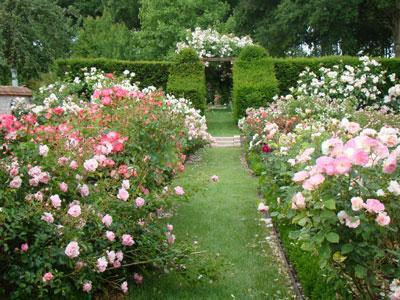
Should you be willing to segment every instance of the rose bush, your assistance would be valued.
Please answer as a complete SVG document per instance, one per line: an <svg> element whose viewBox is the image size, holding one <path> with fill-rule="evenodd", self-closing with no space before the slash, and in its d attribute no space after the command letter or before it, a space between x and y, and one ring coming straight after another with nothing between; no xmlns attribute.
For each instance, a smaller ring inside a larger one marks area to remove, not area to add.
<svg viewBox="0 0 400 300"><path fill-rule="evenodd" d="M0 115L0 179L0 241L1 283L0 296L10 298L43 297L80 297L84 294L115 289L127 293L129 280L141 282L143 269L148 265L156 268L175 267L190 250L171 247L175 240L172 225L165 227L158 224L157 219L165 216L173 200L185 195L182 187L168 188L172 176L184 170L185 153L210 142L205 121L186 99L177 99L152 89L140 90L129 82L92 69L83 79L61 82L42 89L36 105L28 106L16 105L16 115Z"/></svg>

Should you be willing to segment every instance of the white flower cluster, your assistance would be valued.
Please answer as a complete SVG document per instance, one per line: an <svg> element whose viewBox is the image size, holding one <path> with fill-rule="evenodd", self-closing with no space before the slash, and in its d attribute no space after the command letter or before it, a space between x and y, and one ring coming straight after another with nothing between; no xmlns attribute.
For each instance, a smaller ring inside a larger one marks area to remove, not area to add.
<svg viewBox="0 0 400 300"><path fill-rule="evenodd" d="M198 27L192 32L188 29L188 34L185 42L181 42L177 43L176 48L177 53L186 48L191 48L195 50L200 58L222 57L226 57L237 56L242 48L248 45L253 45L253 42L251 38L247 36L243 37L237 37L231 34L228 35L219 33L215 30L211 29L202 30L202 29Z"/></svg>

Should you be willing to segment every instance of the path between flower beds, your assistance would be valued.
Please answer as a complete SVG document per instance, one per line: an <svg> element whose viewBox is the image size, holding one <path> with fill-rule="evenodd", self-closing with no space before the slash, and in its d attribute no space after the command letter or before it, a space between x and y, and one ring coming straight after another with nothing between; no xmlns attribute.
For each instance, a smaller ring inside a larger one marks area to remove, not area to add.
<svg viewBox="0 0 400 300"><path fill-rule="evenodd" d="M173 183L184 186L187 191L194 191L189 196L190 201L179 204L176 215L169 222L173 224L178 244L180 239L186 239L198 244L200 250L204 250L213 257L218 257L224 262L224 266L220 267L221 275L216 281L212 282L199 280L199 283L190 283L173 274L161 275L149 275L142 286L131 288L131 299L289 299L293 298L289 280L285 268L275 254L276 252L273 240L270 236L271 232L260 218L256 208L260 200L257 195L257 179L250 176L241 162L241 148L209 148L201 151L197 155L198 161L187 165L187 171ZM209 178L213 175L219 175L219 182L214 182Z"/></svg>

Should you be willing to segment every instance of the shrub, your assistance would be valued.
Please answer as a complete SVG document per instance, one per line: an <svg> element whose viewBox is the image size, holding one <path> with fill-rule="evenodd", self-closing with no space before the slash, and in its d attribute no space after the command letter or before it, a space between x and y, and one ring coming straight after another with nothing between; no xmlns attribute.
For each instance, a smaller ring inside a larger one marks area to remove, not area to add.
<svg viewBox="0 0 400 300"><path fill-rule="evenodd" d="M188 99L193 103L194 107L204 112L206 105L206 89L204 65L200 61L195 51L189 48L183 50L178 54L176 55L174 63L171 67L168 79L167 89L168 93L172 94L178 97L184 97Z"/></svg>
<svg viewBox="0 0 400 300"><path fill-rule="evenodd" d="M233 108L234 116L237 120L245 115L246 108L253 107L255 108L267 105L268 103L272 101L273 97L278 91L278 83L275 77L272 60L268 58L263 58L261 59L255 59L250 61L238 59L234 64L233 69Z"/></svg>
<svg viewBox="0 0 400 300"><path fill-rule="evenodd" d="M167 82L171 63L163 61L129 61L100 58L93 59L87 58L78 58L74 59L64 59L56 60L55 64L56 66L56 71L59 77L63 78L67 71L69 77L81 76L84 68L88 69L94 67L107 73L114 73L121 74L123 71L128 70L135 73L135 75L132 80L135 81L140 82L140 87L142 88L153 85L158 88L166 89Z"/></svg>
<svg viewBox="0 0 400 300"><path fill-rule="evenodd" d="M264 58L268 56L267 50L264 48L260 46L254 45L249 45L251 46L247 46L242 49L238 58L239 60L244 61L250 61Z"/></svg>

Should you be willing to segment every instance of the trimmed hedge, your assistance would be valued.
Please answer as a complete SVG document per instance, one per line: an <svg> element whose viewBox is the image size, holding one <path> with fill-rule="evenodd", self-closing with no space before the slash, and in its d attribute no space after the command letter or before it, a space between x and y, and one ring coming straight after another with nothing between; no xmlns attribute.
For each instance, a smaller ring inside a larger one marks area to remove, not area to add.
<svg viewBox="0 0 400 300"><path fill-rule="evenodd" d="M3 65L0 65L0 84L3 85L7 85L11 83L11 76L10 71L8 67Z"/></svg>
<svg viewBox="0 0 400 300"><path fill-rule="evenodd" d="M133 71L136 75L133 79L140 82L140 87L154 86L158 88L166 89L167 82L168 80L169 70L172 64L171 62L161 61L129 61L98 58L94 59L88 58L77 58L73 59L60 59L55 61L56 71L58 76L63 77L66 71L73 75L81 73L81 69L86 67L88 68L95 67L106 72L112 72L121 73L125 70Z"/></svg>
<svg viewBox="0 0 400 300"><path fill-rule="evenodd" d="M175 64L171 65L167 88L168 93L175 95L177 97L183 97L190 100L193 104L195 108L200 109L203 114L206 107L206 89L205 68L197 56L193 49L184 49L175 57Z"/></svg>
<svg viewBox="0 0 400 300"><path fill-rule="evenodd" d="M233 110L235 119L237 120L244 116L247 108L251 107L258 108L256 107L266 106L268 102L271 102L274 95L278 94L278 82L276 79L274 72L274 67L272 59L268 58L257 58L250 60L243 60L239 59L235 61L233 68Z"/></svg>
<svg viewBox="0 0 400 300"><path fill-rule="evenodd" d="M341 56L325 56L327 57L313 58L277 58L273 60L274 64L275 75L279 83L279 94L289 94L289 88L296 86L299 74L308 66L312 71L317 71L322 65L326 67L331 67L341 62L345 64L354 66L359 64L359 60L357 57ZM396 73L400 77L400 59L377 58L377 60L382 64L383 68L387 70L389 74Z"/></svg>

